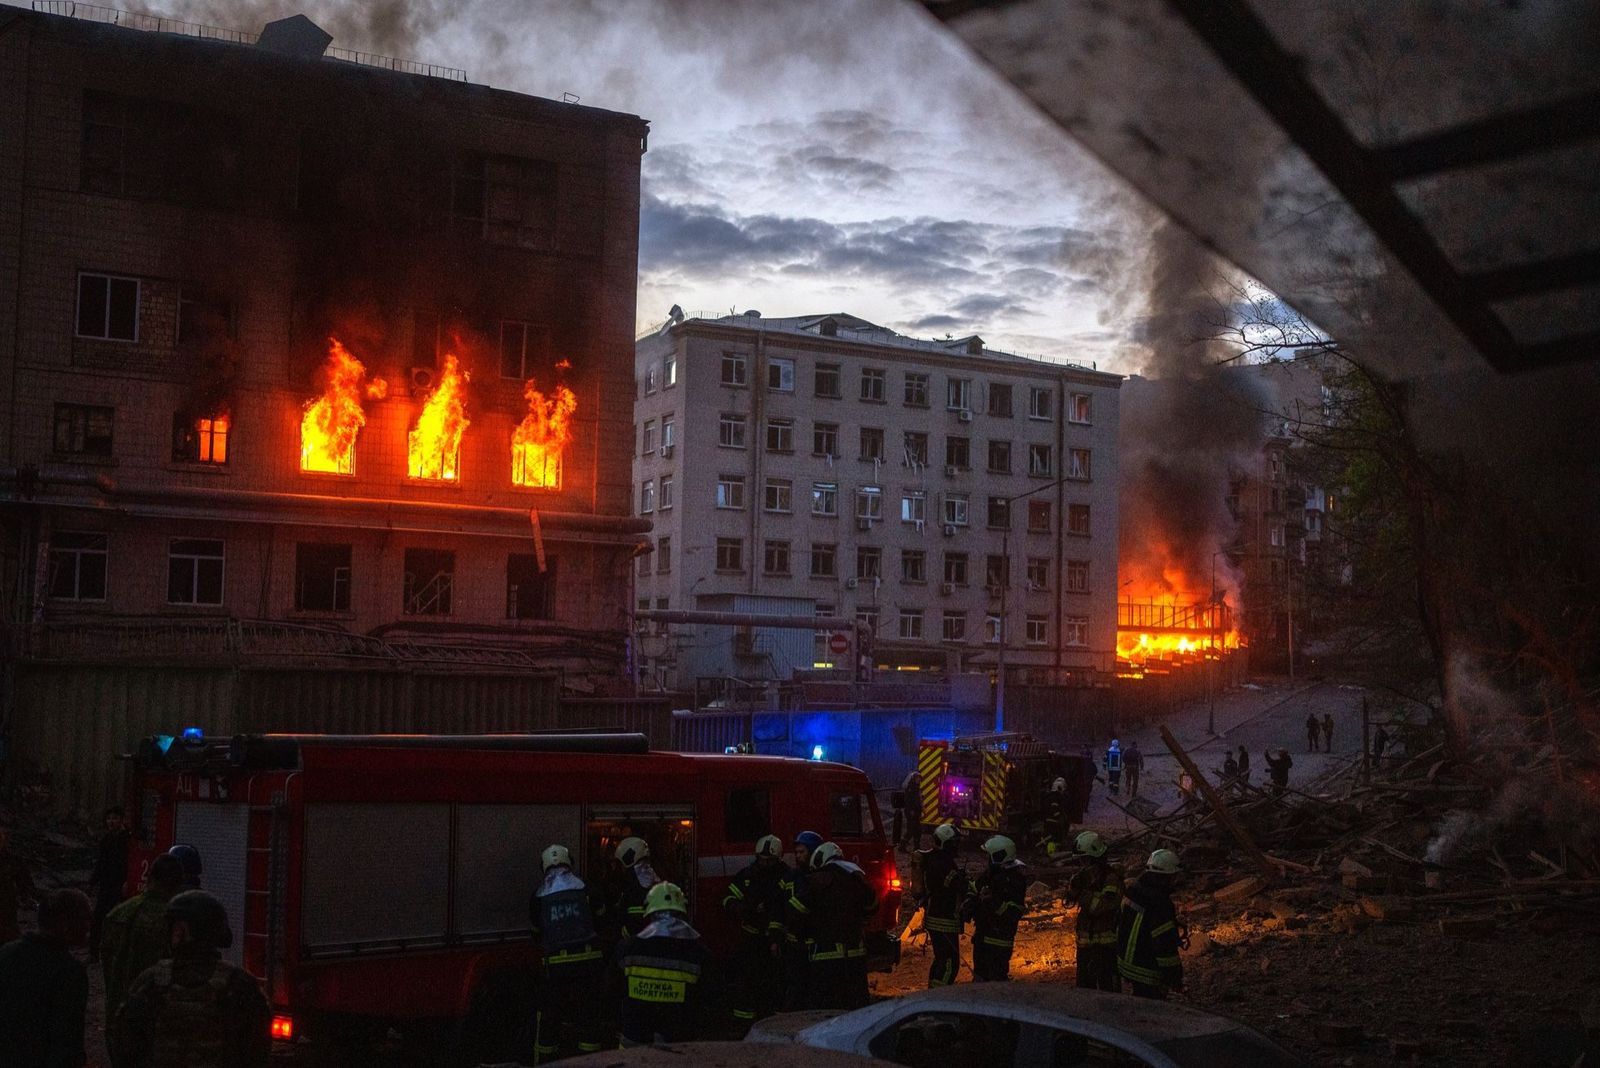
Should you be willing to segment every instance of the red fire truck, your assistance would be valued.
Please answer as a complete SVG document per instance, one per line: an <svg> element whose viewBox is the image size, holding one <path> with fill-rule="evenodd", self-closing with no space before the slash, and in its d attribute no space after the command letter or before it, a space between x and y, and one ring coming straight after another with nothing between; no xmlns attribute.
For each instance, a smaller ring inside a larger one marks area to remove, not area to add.
<svg viewBox="0 0 1600 1068"><path fill-rule="evenodd" d="M891 929L900 898L899 881L869 779L852 766L787 758L650 752L643 735L387 736L261 735L218 739L187 733L143 740L134 756L129 801L136 818L130 881L140 881L152 858L178 841L196 846L203 857L205 888L222 899L236 934L230 958L263 980L274 1009L273 1037L346 1031L355 1023L417 1028L463 1018L480 1005L491 976L531 975L537 956L528 928L529 897L540 879L539 854L549 843L567 843L584 878L592 883L610 876L615 843L633 834L649 841L658 873L684 886L695 922L714 951L727 948L734 931L718 907L730 877L752 859L755 840L770 832L789 842L802 830L816 830L862 867L882 899L869 944L880 967L892 963Z"/></svg>

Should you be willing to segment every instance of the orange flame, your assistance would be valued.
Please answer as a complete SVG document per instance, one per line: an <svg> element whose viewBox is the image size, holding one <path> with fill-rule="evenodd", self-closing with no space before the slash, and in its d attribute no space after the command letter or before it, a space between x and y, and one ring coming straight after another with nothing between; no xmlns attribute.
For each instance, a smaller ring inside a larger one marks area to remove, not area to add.
<svg viewBox="0 0 1600 1068"><path fill-rule="evenodd" d="M387 393L387 383L381 378L367 379L366 368L335 338L329 337L329 355L317 374L323 385L323 394L306 403L301 426L301 471L353 474L355 440L366 420L362 405L363 399L382 399Z"/></svg>
<svg viewBox="0 0 1600 1068"><path fill-rule="evenodd" d="M529 407L528 413L515 430L512 443L512 478L515 485L536 488L560 488L563 451L571 439L570 420L577 406L576 396L568 387L558 384L549 398L539 390L532 379L525 384L525 394Z"/></svg>
<svg viewBox="0 0 1600 1068"><path fill-rule="evenodd" d="M470 376L461 370L456 356L447 353L436 385L424 402L415 427L408 435L408 473L412 478L455 482L459 477L460 445L463 434L470 422L465 411L465 386Z"/></svg>

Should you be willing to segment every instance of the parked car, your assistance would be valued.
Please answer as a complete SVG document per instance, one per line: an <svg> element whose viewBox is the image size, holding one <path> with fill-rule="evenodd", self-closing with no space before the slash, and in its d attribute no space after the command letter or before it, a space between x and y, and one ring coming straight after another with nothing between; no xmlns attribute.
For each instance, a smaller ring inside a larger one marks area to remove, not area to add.
<svg viewBox="0 0 1600 1068"><path fill-rule="evenodd" d="M1234 1020L1178 1004L1052 984L990 983L964 984L908 994L842 1014L811 1012L781 1014L756 1023L746 1042L793 1044L870 1056L912 1068L1075 1068L1080 1065L1125 1068L1285 1068L1302 1063L1264 1036Z"/></svg>
<svg viewBox="0 0 1600 1068"><path fill-rule="evenodd" d="M739 1042L691 1042L615 1050L583 1055L562 1061L564 1068L874 1068L892 1068L891 1063L851 1054L796 1047L763 1049Z"/></svg>

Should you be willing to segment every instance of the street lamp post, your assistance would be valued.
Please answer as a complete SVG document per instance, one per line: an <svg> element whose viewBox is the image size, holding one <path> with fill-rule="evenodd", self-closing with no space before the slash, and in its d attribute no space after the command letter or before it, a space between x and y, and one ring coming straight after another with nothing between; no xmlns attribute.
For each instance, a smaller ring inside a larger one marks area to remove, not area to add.
<svg viewBox="0 0 1600 1068"><path fill-rule="evenodd" d="M1070 480L1071 476L1065 476L1035 487L1023 493L1005 499L1006 511L1006 521L1002 541L1002 565L1000 602L998 619L997 674L994 731L998 733L1004 731L1005 684L1006 676L1005 665L1008 594L1011 572L1009 557L1009 535L1011 527L1011 505L1017 501L1056 487Z"/></svg>

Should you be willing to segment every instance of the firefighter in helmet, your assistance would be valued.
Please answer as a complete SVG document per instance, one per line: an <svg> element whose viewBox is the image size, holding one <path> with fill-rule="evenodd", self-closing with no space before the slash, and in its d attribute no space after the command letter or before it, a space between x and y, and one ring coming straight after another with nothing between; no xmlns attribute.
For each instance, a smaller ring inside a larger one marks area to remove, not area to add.
<svg viewBox="0 0 1600 1068"><path fill-rule="evenodd" d="M682 889L670 882L658 882L647 892L644 908L645 925L617 948L617 963L624 985L619 1023L621 1046L626 1047L695 1040L707 1036L704 1008L708 1000L705 991L710 955L687 918L688 902Z"/></svg>
<svg viewBox="0 0 1600 1068"><path fill-rule="evenodd" d="M534 1064L542 1064L561 1056L565 1042L564 1030L570 1026L576 1033L576 1048L580 1053L601 1051L603 1034L595 1007L603 995L605 961L598 926L607 908L574 871L570 852L565 845L552 844L541 853L543 879L530 900L530 920L533 934L543 953L543 966L536 1019Z"/></svg>
<svg viewBox="0 0 1600 1068"><path fill-rule="evenodd" d="M1026 869L1017 856L1017 847L1011 838L997 834L986 841L982 847L989 859L989 867L976 881L968 911L973 912L974 926L972 937L973 973L976 981L1006 981L1009 977L1009 967L1018 924L1025 911Z"/></svg>
<svg viewBox="0 0 1600 1068"><path fill-rule="evenodd" d="M1065 847L1070 821L1067 780L1063 777L1057 777L1051 784L1045 798L1044 809L1044 851L1048 854L1053 854Z"/></svg>
<svg viewBox="0 0 1600 1068"><path fill-rule="evenodd" d="M1179 925L1171 893L1179 873L1179 860L1175 853L1167 849L1157 849L1149 857L1145 871L1128 886L1122 905L1118 931L1116 968L1120 976L1129 981L1135 996L1164 1000L1169 992L1183 990L1183 980L1180 949L1187 941L1186 931Z"/></svg>
<svg viewBox="0 0 1600 1068"><path fill-rule="evenodd" d="M802 924L793 904L798 900L810 869L810 861L813 853L824 841L818 832L807 830L796 835L793 850L793 864L785 868L782 889L785 895L784 928L784 944L781 970L783 983L782 1010L795 1011L805 1007L806 998L805 975L809 949L801 939Z"/></svg>
<svg viewBox="0 0 1600 1068"><path fill-rule="evenodd" d="M620 887L615 899L619 911L623 929L626 934L636 934L645 922L646 899L650 889L663 881L651 864L649 844L643 839L635 836L628 836L619 843L613 853L622 870L619 877Z"/></svg>
<svg viewBox="0 0 1600 1068"><path fill-rule="evenodd" d="M1076 922L1076 951L1077 987L1118 991L1122 985L1117 977L1116 958L1117 933L1123 892L1122 873L1111 866L1107 859L1107 846L1099 833L1084 830L1076 839L1076 851L1085 861L1085 866L1073 876L1068 887L1078 907Z"/></svg>
<svg viewBox="0 0 1600 1068"><path fill-rule="evenodd" d="M109 1043L113 1062L119 1068L164 1068L169 1065L204 1065L210 1068L266 1068L270 1053L270 1008L255 977L221 958L221 950L231 947L233 938L226 911L216 898L202 890L188 890L173 896L167 905L171 957L145 970L134 980L110 1027Z"/></svg>
<svg viewBox="0 0 1600 1068"><path fill-rule="evenodd" d="M787 869L781 857L782 843L777 836L768 834L756 842L754 860L732 878L722 904L739 927L739 938L732 957L731 995L734 1029L741 1037L754 1021L777 1011L782 995L781 958L785 943L785 919L788 900Z"/></svg>
<svg viewBox="0 0 1600 1068"><path fill-rule="evenodd" d="M929 974L929 988L954 983L960 964L960 941L964 926L962 907L972 893L971 882L959 858L960 833L952 823L944 822L934 830L934 848L916 854L922 868L922 904L925 926L934 952Z"/></svg>
<svg viewBox="0 0 1600 1068"><path fill-rule="evenodd" d="M839 845L825 841L812 852L809 872L792 904L792 913L799 921L799 934L808 950L806 977L808 1007L816 1009L853 1009L866 1005L868 998L864 926L878 908L878 899L860 867L844 859Z"/></svg>
<svg viewBox="0 0 1600 1068"><path fill-rule="evenodd" d="M171 846L167 853L178 860L183 870L183 884L185 889L200 889L202 885L203 865L201 855L196 847L182 843Z"/></svg>

